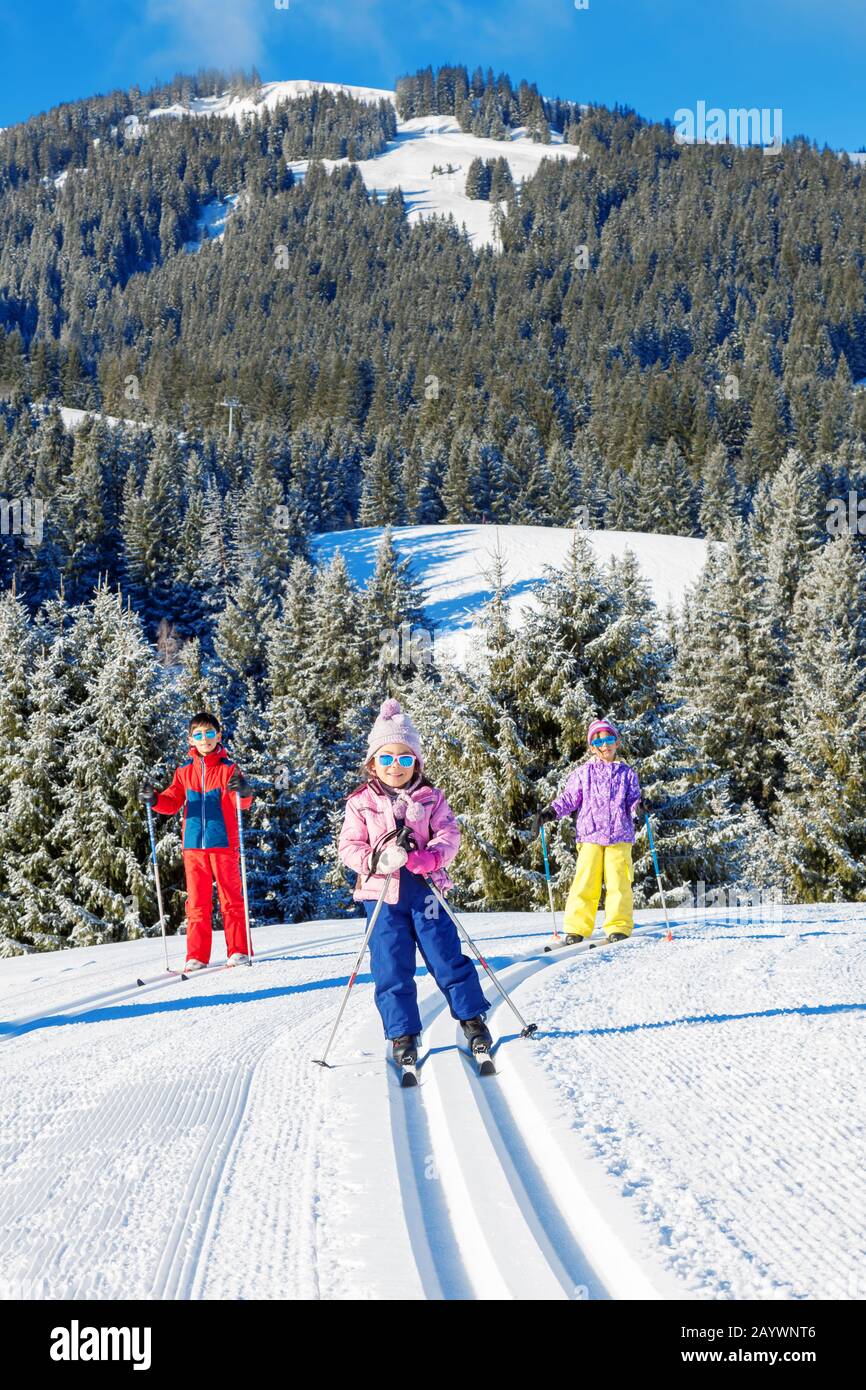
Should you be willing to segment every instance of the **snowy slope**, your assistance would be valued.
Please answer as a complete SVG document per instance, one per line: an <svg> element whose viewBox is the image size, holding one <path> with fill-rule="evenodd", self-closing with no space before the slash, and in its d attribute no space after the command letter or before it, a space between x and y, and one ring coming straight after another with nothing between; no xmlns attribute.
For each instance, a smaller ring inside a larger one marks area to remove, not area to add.
<svg viewBox="0 0 866 1390"><path fill-rule="evenodd" d="M186 115L219 116L239 120L266 110L272 110L281 103L308 95L317 90L346 94L359 101L375 104L383 100L394 105L395 95L392 90L300 79L267 83L263 84L256 95L233 96L229 93L203 98L192 98L188 106L177 103L167 107L153 108L149 113L150 118L179 117Z"/></svg>
<svg viewBox="0 0 866 1390"><path fill-rule="evenodd" d="M359 943L359 919L258 930L256 966L137 989L134 976L158 977L162 950L155 940L0 961L0 1292L4 1297L313 1298L862 1298L866 1229L865 1128L856 1090L866 1061L864 908L779 909L777 919L679 914L669 943L654 913L641 913L633 942L565 957L538 954L548 929L545 914L468 916L466 921L541 1036L525 1042L502 1004L491 1012L499 1076L482 1082L458 1049L455 1026L425 976L418 979L425 1031L418 1091L401 1092L386 1061L365 963L327 1072L315 1067Z"/></svg>
<svg viewBox="0 0 866 1390"><path fill-rule="evenodd" d="M528 139L522 130L515 130L508 141L480 138L461 131L455 117L431 115L398 122L396 140L389 142L383 154L357 163L365 185L382 198L398 186L403 191L409 222L431 215L453 215L458 226L464 225L474 245L493 244L490 202L468 199L464 192L466 176L472 159L506 158L516 183L533 176L544 158L584 158L578 147L566 144L555 132L548 147ZM216 115L239 120L316 89L347 93L359 100L373 103L384 100L394 103L394 93L390 90L297 80L263 84L257 96L193 98L188 107L178 104L150 111L150 119L191 115ZM304 176L308 162L301 160L291 163L295 175ZM451 173L433 175L433 166L452 167ZM325 167L332 168L347 161L324 160Z"/></svg>
<svg viewBox="0 0 866 1390"><path fill-rule="evenodd" d="M239 194L229 194L225 198L213 201L205 205L197 222L195 238L184 244L184 250L188 253L198 251L205 242L212 240L222 240L230 216L237 208L239 201Z"/></svg>
<svg viewBox="0 0 866 1390"><path fill-rule="evenodd" d="M443 524L393 529L394 544L401 557L408 558L425 594L425 610L436 632L437 651L461 658L467 647L480 610L490 593L491 558L498 544L506 561L506 575L512 587L509 605L513 618L535 601L528 590L542 579L545 566L563 563L574 535L569 528ZM705 540L643 533L592 530L584 532L602 566L621 557L628 548L635 553L658 607L681 604L686 587L697 579L707 557ZM364 585L373 573L381 528L368 528L322 534L314 539L313 548L318 561L328 560L339 547L354 581Z"/></svg>

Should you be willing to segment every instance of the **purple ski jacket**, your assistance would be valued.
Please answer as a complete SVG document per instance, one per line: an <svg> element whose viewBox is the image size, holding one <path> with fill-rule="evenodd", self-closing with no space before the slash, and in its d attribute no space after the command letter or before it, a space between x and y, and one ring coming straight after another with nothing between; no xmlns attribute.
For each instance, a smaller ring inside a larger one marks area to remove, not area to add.
<svg viewBox="0 0 866 1390"><path fill-rule="evenodd" d="M344 864L358 874L353 895L354 901L377 900L387 875L379 874L367 877L371 852L386 833L397 829L398 819L395 815L395 806L404 812L399 823L409 825L419 848L437 853L440 862L429 876L442 893L453 886L445 870L459 849L461 834L457 821L443 793L437 788L427 785L398 793L396 800L366 783L349 796L339 843L339 855ZM394 873L385 898L387 904L396 904L399 894L399 875Z"/></svg>
<svg viewBox="0 0 866 1390"><path fill-rule="evenodd" d="M632 812L641 795L637 774L634 769L625 763L617 761L608 764L596 757L579 765L570 775L560 796L553 800L551 807L559 818L576 813L575 829L577 842L607 846L619 843L634 843L635 834Z"/></svg>

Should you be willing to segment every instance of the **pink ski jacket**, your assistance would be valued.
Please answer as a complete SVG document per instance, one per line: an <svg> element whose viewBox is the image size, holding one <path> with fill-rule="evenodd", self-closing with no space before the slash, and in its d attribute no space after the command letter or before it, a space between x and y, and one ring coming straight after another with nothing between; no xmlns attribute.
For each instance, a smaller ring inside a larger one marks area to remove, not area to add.
<svg viewBox="0 0 866 1390"><path fill-rule="evenodd" d="M395 804L405 808L405 823L411 830L419 848L437 852L440 862L429 877L443 893L453 886L445 870L459 849L461 833L455 817L443 793L438 789L427 785L399 792L397 802L368 782L349 796L339 843L339 854L343 863L358 874L353 895L355 901L374 900L379 897L386 875L377 874L367 878L371 853L382 837L402 824L395 815ZM394 874L384 901L389 904L397 903L399 893L399 874Z"/></svg>

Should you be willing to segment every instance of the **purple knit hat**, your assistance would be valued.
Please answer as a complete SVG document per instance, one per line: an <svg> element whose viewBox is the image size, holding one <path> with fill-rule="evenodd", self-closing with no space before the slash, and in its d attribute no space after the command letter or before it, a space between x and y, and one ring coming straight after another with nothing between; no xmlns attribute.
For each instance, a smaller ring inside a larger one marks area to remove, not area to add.
<svg viewBox="0 0 866 1390"><path fill-rule="evenodd" d="M403 743L415 754L419 769L423 768L423 758L421 750L420 736L410 717L402 709L399 701L394 698L388 698L382 703L379 716L376 720L369 735L366 758L367 763L385 745L391 743Z"/></svg>
<svg viewBox="0 0 866 1390"><path fill-rule="evenodd" d="M600 734L612 734L619 740L620 736L619 732L615 725L610 721L606 719L592 721L587 734L587 745L591 746L593 738Z"/></svg>

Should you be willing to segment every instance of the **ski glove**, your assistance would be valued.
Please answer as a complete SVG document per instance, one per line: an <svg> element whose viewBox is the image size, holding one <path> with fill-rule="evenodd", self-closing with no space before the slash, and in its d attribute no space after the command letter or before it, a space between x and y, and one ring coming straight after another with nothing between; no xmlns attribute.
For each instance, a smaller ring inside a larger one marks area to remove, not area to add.
<svg viewBox="0 0 866 1390"><path fill-rule="evenodd" d="M228 781L227 786L228 791L232 793L237 793L243 798L253 795L254 790L251 784L247 782L241 773L236 769L231 775Z"/></svg>
<svg viewBox="0 0 866 1390"><path fill-rule="evenodd" d="M543 824L557 819L556 813L551 807L547 807L533 816L531 824L532 838L537 837Z"/></svg>
<svg viewBox="0 0 866 1390"><path fill-rule="evenodd" d="M405 848L393 842L384 846L379 853L376 861L375 870L376 874L389 874L397 871L406 865L408 856Z"/></svg>
<svg viewBox="0 0 866 1390"><path fill-rule="evenodd" d="M140 801L144 804L152 806L155 802L159 794L156 788L150 784L144 784L140 789L138 796Z"/></svg>
<svg viewBox="0 0 866 1390"><path fill-rule="evenodd" d="M406 864L408 870L416 875L426 876L440 867L440 855L435 851L424 849L416 849L409 854Z"/></svg>

